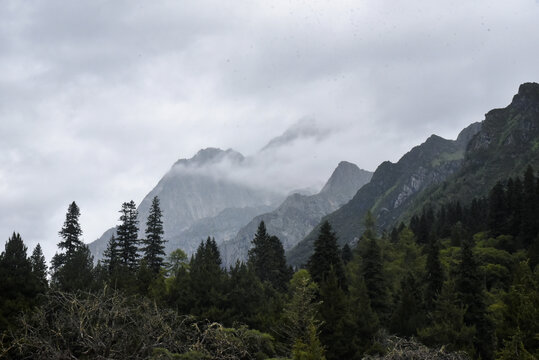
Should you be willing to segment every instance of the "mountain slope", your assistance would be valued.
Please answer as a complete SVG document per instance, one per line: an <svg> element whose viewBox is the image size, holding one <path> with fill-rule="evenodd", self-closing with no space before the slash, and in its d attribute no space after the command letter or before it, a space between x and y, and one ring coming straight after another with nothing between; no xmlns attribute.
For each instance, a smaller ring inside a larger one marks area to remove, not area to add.
<svg viewBox="0 0 539 360"><path fill-rule="evenodd" d="M347 204L340 209L326 217L335 228L341 244L353 241L363 230L362 221L368 209L377 217L379 228L384 229L401 221L405 221L420 210L427 203L439 204L451 200L469 201L472 197L485 195L496 182L511 176L521 175L528 164L539 169L539 83L525 83L520 86L518 92L508 106L502 109L495 109L487 113L483 122L474 124L463 130L453 145L432 137L423 144L413 149L396 164L384 163L377 169L370 183L366 186ZM314 229L307 237L288 253L289 262L296 264L304 263L310 255L317 229ZM411 158L422 159L417 153L423 153L423 160L416 162L410 162ZM449 148L440 151L445 146L454 147L451 152Z"/></svg>
<svg viewBox="0 0 539 360"><path fill-rule="evenodd" d="M275 235L283 242L283 247L287 250L296 245L320 220L323 216L335 210L350 199L364 185L370 180L372 173L361 169L352 163L341 161L321 191L317 194L309 196L296 193L288 196L282 204L275 210L256 217L240 230L234 239L220 245L220 249L224 265L229 266L234 264L236 260L245 260L260 221L265 221L268 233Z"/></svg>
<svg viewBox="0 0 539 360"><path fill-rule="evenodd" d="M235 234L242 226L255 216L272 208L283 198L279 195L262 189L257 189L229 179L225 173L235 168L241 168L245 160L241 154L230 149L226 151L214 148L207 148L200 151L190 159L182 159L177 161L158 183L145 197L138 207L139 217L140 237L144 236L145 225L151 203L154 196L159 197L163 214L163 221L165 236L168 240L167 249L172 250L181 246L187 251L195 249L201 239L206 237L211 233L200 231L201 225L196 222L206 218L207 231L214 229L220 231L215 235L222 236L217 240L223 241ZM110 237L114 233L114 229L109 229L100 238L89 245L96 260L100 258ZM227 209L237 209L226 212Z"/></svg>
<svg viewBox="0 0 539 360"><path fill-rule="evenodd" d="M324 219L330 222L337 234L341 245L355 240L363 230L363 219L370 209L376 217L378 225L382 228L394 223L407 208L418 193L434 184L440 183L457 171L460 167L464 158L465 147L469 140L479 129L480 124L472 124L460 133L457 140L447 140L435 135L430 136L423 144L415 147L401 158L397 163L383 162L375 171L370 182L359 190L349 202L336 211L328 215ZM318 225L311 233L287 254L289 262L294 265L300 265L306 262L312 251L312 245L318 231Z"/></svg>
<svg viewBox="0 0 539 360"><path fill-rule="evenodd" d="M532 165L535 169L539 169L539 83L525 83L520 86L518 92L508 106L502 109L495 109L488 112L482 124L481 131L469 142L462 167L458 173L441 186L433 187L420 196L415 206L411 208L403 219L407 219L420 209L426 202L442 203L451 200L458 200L464 203L473 197L487 195L488 189L492 188L497 181L506 179L511 176L520 176L525 170L528 165Z"/></svg>

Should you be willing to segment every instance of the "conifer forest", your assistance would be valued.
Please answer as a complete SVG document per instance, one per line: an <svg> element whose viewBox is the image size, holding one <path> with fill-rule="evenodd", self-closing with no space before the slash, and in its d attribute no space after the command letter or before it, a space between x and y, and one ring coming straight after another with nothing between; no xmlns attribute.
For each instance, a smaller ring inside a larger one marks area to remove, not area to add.
<svg viewBox="0 0 539 360"><path fill-rule="evenodd" d="M370 212L364 219L365 230L356 243L339 247L332 225L326 221L321 225L310 260L301 267L288 267L281 240L267 232L264 222L260 223L247 260L223 269L218 247L211 237L201 241L195 254L189 258L181 248L165 257L162 215L159 198L154 197L146 224L138 224L135 202L126 202L121 206L117 235L110 238L104 258L95 265L87 246L79 240L83 231L79 219L81 211L74 201L69 205L63 225L59 231L58 251L48 267L39 244L30 252L19 234L13 232L0 256L0 295L1 357L16 359L117 359L408 359L536 359L539 347L539 280L537 266L539 259L539 178L530 166L525 173L496 183L485 197L425 206L407 222L382 232L377 231L376 220ZM138 236L141 226L145 235L142 240Z"/></svg>

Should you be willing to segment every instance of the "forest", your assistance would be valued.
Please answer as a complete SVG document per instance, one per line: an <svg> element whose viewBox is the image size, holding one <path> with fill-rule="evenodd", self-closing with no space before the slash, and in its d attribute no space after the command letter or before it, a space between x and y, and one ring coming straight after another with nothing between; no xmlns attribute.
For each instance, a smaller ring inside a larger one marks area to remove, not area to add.
<svg viewBox="0 0 539 360"><path fill-rule="evenodd" d="M539 359L539 176L529 167L522 175L497 182L486 197L474 198L465 203L450 201L439 204L428 203L406 223L401 223L391 229L379 229L370 211L364 219L365 231L352 243L339 247L332 224L324 222L314 243L314 253L305 265L294 269L288 265L281 241L267 232L264 222L260 223L246 262L224 269L216 241L211 236L201 242L195 254L189 258L181 248L166 256L163 246L166 242L159 199L155 196L146 224L138 224L136 204L132 201L122 204L116 236L110 238L104 258L95 265L89 249L81 240L80 210L75 201L69 205L64 223L59 232L58 251L48 266L39 243L30 254L21 235L13 232L0 256L0 358L23 359L329 359Z"/></svg>

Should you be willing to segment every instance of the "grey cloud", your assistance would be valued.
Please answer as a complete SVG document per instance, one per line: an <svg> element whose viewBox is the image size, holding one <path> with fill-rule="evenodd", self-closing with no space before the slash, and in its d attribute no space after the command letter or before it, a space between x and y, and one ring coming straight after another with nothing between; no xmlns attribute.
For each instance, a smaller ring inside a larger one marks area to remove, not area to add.
<svg viewBox="0 0 539 360"><path fill-rule="evenodd" d="M371 171L383 160L394 160L433 133L452 138L467 124L480 120L489 109L506 105L522 81L538 81L539 4L525 0L508 3L486 1L441 3L429 1L251 2L213 1L175 2L159 1L70 2L54 1L40 2L3 1L0 7L0 235L6 238L15 229L30 243L42 242L48 258L53 253L68 202L75 200L80 204L85 241L91 241L116 222L121 202L132 199L139 202L179 157L187 157L208 146L237 149L247 157L246 167L227 174L235 181L249 181L254 186L269 186L282 191L309 186L320 186L340 160L347 160ZM279 140L283 145L264 152L258 151L302 118L314 119L316 126L293 130ZM223 174L233 165L223 164Z"/></svg>

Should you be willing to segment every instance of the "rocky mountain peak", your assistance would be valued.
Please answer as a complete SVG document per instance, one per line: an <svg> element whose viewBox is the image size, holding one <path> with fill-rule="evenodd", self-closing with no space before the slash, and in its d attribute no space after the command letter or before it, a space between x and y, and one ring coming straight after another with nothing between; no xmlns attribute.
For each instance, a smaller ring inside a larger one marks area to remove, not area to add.
<svg viewBox="0 0 539 360"><path fill-rule="evenodd" d="M232 149L223 150L218 148L209 147L204 149L199 150L192 158L188 159L181 159L177 161L174 165L195 166L199 167L202 166L217 163L226 159L227 160L236 163L241 163L245 159L242 154Z"/></svg>
<svg viewBox="0 0 539 360"><path fill-rule="evenodd" d="M519 86L518 93L513 97L512 104L514 105L525 104L531 102L539 102L539 83L529 82L528 83L524 83Z"/></svg>
<svg viewBox="0 0 539 360"><path fill-rule="evenodd" d="M372 173L361 169L355 164L345 161L341 161L336 168L320 192L320 194L338 198L351 198L361 186L369 181L372 176Z"/></svg>

